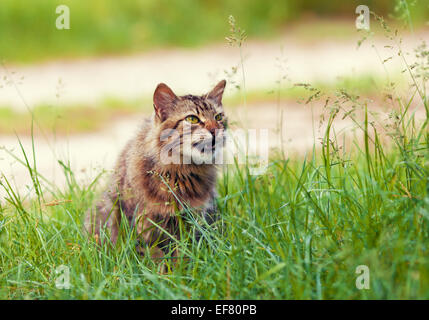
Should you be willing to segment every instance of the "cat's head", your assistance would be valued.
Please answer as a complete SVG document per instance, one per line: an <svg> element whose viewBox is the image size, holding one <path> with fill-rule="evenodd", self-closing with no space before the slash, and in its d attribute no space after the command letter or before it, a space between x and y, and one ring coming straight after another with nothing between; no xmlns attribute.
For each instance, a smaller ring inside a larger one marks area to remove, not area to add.
<svg viewBox="0 0 429 320"><path fill-rule="evenodd" d="M170 161L173 163L187 164L192 163L196 164L207 163L218 163L217 158L225 142L225 133L227 122L222 103L222 98L226 83L223 79L207 94L200 96L190 95L178 96L166 85L162 83L157 86L153 96L155 115L155 125L159 128L158 144L161 161Z"/></svg>

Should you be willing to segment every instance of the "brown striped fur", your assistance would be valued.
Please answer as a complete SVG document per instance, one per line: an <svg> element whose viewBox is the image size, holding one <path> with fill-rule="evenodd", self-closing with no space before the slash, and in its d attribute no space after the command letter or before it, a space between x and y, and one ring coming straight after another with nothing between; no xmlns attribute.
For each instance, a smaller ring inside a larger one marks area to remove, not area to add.
<svg viewBox="0 0 429 320"><path fill-rule="evenodd" d="M190 125L192 133L199 132L214 138L224 133L219 129L226 129L226 122L221 101L226 82L223 80L208 94L200 96L189 95L178 97L166 84L158 84L154 94L154 115L150 118L145 120L136 137L130 140L119 156L109 187L95 207L87 213L85 227L90 234L99 235L101 227L105 226L109 230L112 243L116 243L119 233L119 226L121 222L121 217L126 217L129 223L137 228L137 232L141 240L151 248L152 257L162 257L165 253L161 250L171 240L151 224L150 219L175 236L179 238L177 212L183 210L182 204L186 204L209 220L214 218L216 210L215 202L216 166L212 164L197 164L193 162L189 164L164 164L160 159L161 150L172 140L161 141L161 134L164 130L173 129L180 133L180 138L175 142L180 146L186 136L183 129L186 116L193 115L200 119L199 123ZM223 119L218 122L215 118L217 114L222 114ZM143 250L144 244L137 248Z"/></svg>

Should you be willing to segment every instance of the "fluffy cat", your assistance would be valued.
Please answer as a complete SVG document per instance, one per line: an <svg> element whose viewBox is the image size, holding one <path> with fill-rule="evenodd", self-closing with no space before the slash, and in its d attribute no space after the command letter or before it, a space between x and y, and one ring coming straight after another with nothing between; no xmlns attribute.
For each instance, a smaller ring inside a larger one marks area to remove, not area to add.
<svg viewBox="0 0 429 320"><path fill-rule="evenodd" d="M200 96L190 95L178 96L166 85L162 83L157 86L153 96L154 112L153 116L145 121L135 138L130 140L119 156L109 187L95 207L86 214L85 228L91 235L99 236L101 228L105 227L109 230L112 243L116 243L119 233L121 218L125 217L132 226L137 228L140 243L136 248L143 254L145 245L152 249L150 253L153 258L162 258L169 247L171 238L154 226L151 220L179 239L177 213L183 210L183 204L187 204L196 212L202 215L210 223L216 218L215 189L217 171L214 162L215 156L223 147L227 122L222 105L222 97L226 83L223 79L207 94ZM173 250L173 256L177 256L177 250Z"/></svg>

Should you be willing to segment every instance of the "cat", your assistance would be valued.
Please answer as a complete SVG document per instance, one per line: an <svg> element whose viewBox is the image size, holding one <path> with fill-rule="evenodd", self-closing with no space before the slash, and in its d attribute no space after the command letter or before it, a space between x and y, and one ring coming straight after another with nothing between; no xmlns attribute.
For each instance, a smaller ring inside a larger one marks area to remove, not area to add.
<svg viewBox="0 0 429 320"><path fill-rule="evenodd" d="M173 242L171 238L159 229L153 222L179 239L178 221L177 212L183 211L186 204L210 223L217 219L216 196L215 188L216 184L217 168L214 160L225 144L227 122L222 103L226 81L222 80L207 94L200 96L191 95L177 96L166 84L161 83L156 87L153 97L154 114L144 122L136 136L128 142L118 158L109 186L97 204L86 213L85 227L89 234L99 239L101 227L109 230L111 243L116 244L119 234L121 219L125 217L130 225L136 228L139 241L136 245L138 252L145 254L145 248L150 248L151 258L163 258ZM174 250L172 256L177 258L179 250Z"/></svg>

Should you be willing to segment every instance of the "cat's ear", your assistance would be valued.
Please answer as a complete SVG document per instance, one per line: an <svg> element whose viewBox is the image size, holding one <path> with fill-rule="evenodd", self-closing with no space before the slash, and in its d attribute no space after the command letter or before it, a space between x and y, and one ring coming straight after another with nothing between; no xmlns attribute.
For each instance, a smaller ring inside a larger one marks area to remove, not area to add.
<svg viewBox="0 0 429 320"><path fill-rule="evenodd" d="M226 81L224 80L222 80L216 85L212 91L207 94L207 98L214 100L218 105L221 105L224 91L226 85Z"/></svg>
<svg viewBox="0 0 429 320"><path fill-rule="evenodd" d="M170 88L164 83L161 83L156 87L153 98L155 112L157 116L161 121L165 121L167 119L169 110L178 98Z"/></svg>

